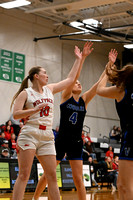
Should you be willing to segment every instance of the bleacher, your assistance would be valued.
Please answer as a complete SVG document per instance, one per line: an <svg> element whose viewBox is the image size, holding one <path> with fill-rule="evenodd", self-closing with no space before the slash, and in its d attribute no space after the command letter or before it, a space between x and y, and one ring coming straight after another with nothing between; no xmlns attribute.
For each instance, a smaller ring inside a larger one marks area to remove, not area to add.
<svg viewBox="0 0 133 200"><path fill-rule="evenodd" d="M91 139L93 143L97 159L97 161L102 160L106 159L105 158L105 155L108 150L109 146L112 146L114 153L114 155L119 155L120 151L120 148L121 144L116 141L106 137L107 136L103 136L103 138L99 138L91 137Z"/></svg>

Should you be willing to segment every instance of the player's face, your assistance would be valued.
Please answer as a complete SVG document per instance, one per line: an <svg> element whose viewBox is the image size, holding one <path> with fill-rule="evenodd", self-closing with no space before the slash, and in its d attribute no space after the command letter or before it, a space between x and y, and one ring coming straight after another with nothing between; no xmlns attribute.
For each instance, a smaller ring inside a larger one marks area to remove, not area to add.
<svg viewBox="0 0 133 200"><path fill-rule="evenodd" d="M75 93L81 93L82 91L82 87L79 81L77 80L73 88L72 92Z"/></svg>
<svg viewBox="0 0 133 200"><path fill-rule="evenodd" d="M38 79L41 85L46 85L48 82L48 76L45 69L43 68L41 68L40 72L38 74Z"/></svg>

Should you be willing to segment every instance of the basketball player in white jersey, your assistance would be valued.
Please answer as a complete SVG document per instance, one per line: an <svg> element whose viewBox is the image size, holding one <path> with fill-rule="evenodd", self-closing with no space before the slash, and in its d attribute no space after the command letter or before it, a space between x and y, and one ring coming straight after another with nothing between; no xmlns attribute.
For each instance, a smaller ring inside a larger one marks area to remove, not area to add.
<svg viewBox="0 0 133 200"><path fill-rule="evenodd" d="M48 75L43 67L34 67L29 71L29 75L24 79L19 90L14 97L12 103L15 101L13 112L14 119L27 118L27 122L23 127L21 132L18 138L18 154L19 174L13 189L13 200L22 200L27 182L29 178L32 165L35 154L40 162L45 172L46 177L48 182L48 195L51 200L59 200L60 196L56 178L56 156L54 142L54 138L52 130L54 98L53 96L54 94L63 90L71 85L75 78L77 73L83 62L81 62L82 58L82 54L77 46L75 49L75 53L76 59L74 64L67 78L60 82L47 85L48 79ZM32 83L32 87L28 88L28 78Z"/></svg>

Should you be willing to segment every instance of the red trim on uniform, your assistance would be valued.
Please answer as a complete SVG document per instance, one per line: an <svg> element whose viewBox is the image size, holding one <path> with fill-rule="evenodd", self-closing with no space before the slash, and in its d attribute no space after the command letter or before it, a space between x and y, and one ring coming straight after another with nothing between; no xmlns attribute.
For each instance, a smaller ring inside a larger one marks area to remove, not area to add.
<svg viewBox="0 0 133 200"><path fill-rule="evenodd" d="M39 129L44 130L46 130L46 126L40 125L39 124Z"/></svg>

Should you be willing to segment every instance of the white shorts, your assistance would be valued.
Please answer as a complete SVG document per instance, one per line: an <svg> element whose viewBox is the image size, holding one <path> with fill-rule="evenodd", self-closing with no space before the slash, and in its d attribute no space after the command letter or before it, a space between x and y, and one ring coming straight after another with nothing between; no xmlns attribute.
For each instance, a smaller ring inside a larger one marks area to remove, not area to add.
<svg viewBox="0 0 133 200"><path fill-rule="evenodd" d="M38 127L27 125L26 125L22 128L21 132L18 137L17 142L18 148L20 147L24 150L31 149L35 149L36 151L36 155L40 156L43 155L56 155L54 140L54 135L52 129L48 130L43 130L39 129L39 125Z"/></svg>

